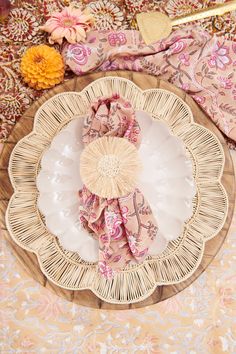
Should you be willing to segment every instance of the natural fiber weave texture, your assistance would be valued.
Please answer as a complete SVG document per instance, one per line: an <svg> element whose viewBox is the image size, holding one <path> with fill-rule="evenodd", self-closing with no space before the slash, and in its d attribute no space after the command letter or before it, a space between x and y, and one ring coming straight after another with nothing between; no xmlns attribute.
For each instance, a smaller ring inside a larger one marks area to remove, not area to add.
<svg viewBox="0 0 236 354"><path fill-rule="evenodd" d="M224 154L220 143L213 133L193 122L192 114L188 106L178 97L168 91L157 89L142 91L130 81L125 79L109 77L97 80L88 86L80 93L64 93L55 96L42 105L36 115L33 132L18 143L11 157L9 168L9 172L15 192L8 206L7 219L8 228L13 238L20 246L37 254L42 270L49 279L61 287L74 290L89 288L98 296L106 301L116 303L129 303L143 300L153 292L158 284L171 284L180 282L191 276L200 263L206 241L215 236L223 226L227 213L228 203L226 193L220 181L224 164ZM166 121L173 133L182 139L192 161L194 169L194 175L198 191L194 203L194 215L188 222L183 233L177 240L170 242L166 250L159 256L151 257L141 265L130 267L116 275L113 281L102 279L96 271L96 265L84 262L77 253L66 251L60 247L55 237L49 233L43 222L43 218L37 210L37 199L38 193L35 182L40 165L41 154L49 145L53 136L75 116L86 114L90 102L100 96L116 92L132 103L134 109L147 111L155 119L160 119Z"/></svg>
<svg viewBox="0 0 236 354"><path fill-rule="evenodd" d="M137 176L141 169L141 164L136 147L126 139L117 137L102 137L92 142L87 146L85 148L81 155L80 162L80 174L83 182L92 193L103 198L109 198L107 199L117 198L124 196L133 191L137 183Z"/></svg>

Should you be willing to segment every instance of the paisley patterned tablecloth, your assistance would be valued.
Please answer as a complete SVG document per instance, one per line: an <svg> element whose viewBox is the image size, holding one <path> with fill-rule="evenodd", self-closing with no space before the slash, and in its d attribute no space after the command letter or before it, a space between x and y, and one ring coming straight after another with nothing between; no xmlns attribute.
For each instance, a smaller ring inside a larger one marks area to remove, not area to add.
<svg viewBox="0 0 236 354"><path fill-rule="evenodd" d="M236 215L234 215L230 231L223 247L207 270L189 287L174 297L156 305L137 310L121 311L109 311L95 310L78 306L60 298L38 284L27 275L15 259L6 241L1 237L0 262L1 277L0 292L0 330L1 334L0 347L1 353L51 353L99 353L103 354L118 353L126 354L133 353L170 353L174 354L223 353L236 353L236 278L235 273ZM37 30L53 10L62 8L69 1L57 0L20 1L12 0L12 9L7 23L0 26L0 138L4 141L8 136L14 124L35 99L42 94L29 88L22 83L19 73L20 58L25 49L33 44L43 43L47 38ZM76 1L77 4L87 4L98 19L99 29L136 28L134 16L138 11L159 10L167 13L172 17L224 1L194 0L123 0L117 1L100 0L96 1ZM226 38L234 39L236 35L236 12L224 16L207 19L197 22L210 33L225 34ZM231 152L236 165L236 152Z"/></svg>

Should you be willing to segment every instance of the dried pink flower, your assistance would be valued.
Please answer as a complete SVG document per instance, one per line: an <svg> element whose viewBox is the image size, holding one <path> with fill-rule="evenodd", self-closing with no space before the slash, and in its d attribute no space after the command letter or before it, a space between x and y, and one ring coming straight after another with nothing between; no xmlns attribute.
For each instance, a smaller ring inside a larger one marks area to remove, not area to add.
<svg viewBox="0 0 236 354"><path fill-rule="evenodd" d="M86 38L86 32L92 28L93 22L93 16L86 10L83 11L77 8L70 6L64 8L61 12L53 13L52 15L43 26L40 27L40 29L49 33L50 33L49 42L52 44L57 43L62 44L63 38L64 38L70 43L74 43L84 41Z"/></svg>

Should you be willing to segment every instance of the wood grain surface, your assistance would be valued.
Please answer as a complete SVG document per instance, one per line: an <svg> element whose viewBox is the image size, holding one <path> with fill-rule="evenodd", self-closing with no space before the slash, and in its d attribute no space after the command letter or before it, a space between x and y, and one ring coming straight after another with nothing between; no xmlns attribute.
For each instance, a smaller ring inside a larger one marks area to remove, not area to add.
<svg viewBox="0 0 236 354"><path fill-rule="evenodd" d="M235 195L235 182L233 166L229 150L222 135L216 127L206 115L191 98L178 88L153 76L140 73L121 71L116 72L98 73L90 74L72 79L46 93L28 109L15 126L12 132L4 146L0 156L0 179L1 183L0 194L0 223L4 237L8 240L14 254L28 274L43 286L47 288L61 297L78 304L95 308L110 309L132 309L154 304L164 300L174 295L189 286L208 266L214 258L224 241L230 225L233 214ZM134 304L122 305L110 304L101 300L89 290L77 291L70 291L61 288L48 281L40 269L36 255L21 248L13 242L6 228L5 219L6 208L13 191L9 178L7 169L11 152L17 142L31 131L33 126L34 117L37 110L46 100L58 93L69 91L81 91L86 85L99 78L106 76L114 76L123 77L131 80L142 89L157 88L167 89L182 98L191 108L195 121L211 130L219 139L224 149L225 155L225 164L222 182L227 192L229 200L229 209L227 218L223 228L216 237L206 243L203 259L199 267L193 275L187 280L179 284L164 286L158 286L152 295L144 301Z"/></svg>

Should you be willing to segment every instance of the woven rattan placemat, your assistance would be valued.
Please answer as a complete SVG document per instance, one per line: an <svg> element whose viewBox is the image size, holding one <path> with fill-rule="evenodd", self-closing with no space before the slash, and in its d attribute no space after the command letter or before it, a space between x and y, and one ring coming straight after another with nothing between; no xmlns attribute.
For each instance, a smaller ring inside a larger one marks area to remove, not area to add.
<svg viewBox="0 0 236 354"><path fill-rule="evenodd" d="M207 242L201 264L197 270L187 281L172 285L158 286L149 298L136 304L128 305L110 305L98 299L89 290L75 291L64 290L57 287L44 278L38 267L35 257L29 256L31 254L19 249L14 245L17 255L21 254L21 259L31 270L34 269L34 277L42 283L42 282L47 286L52 287L57 293L62 294L69 299L79 303L94 307L119 308L140 307L148 304L155 303L173 295L184 288L194 280L206 267L214 257L223 241L228 229L232 215L234 191L234 178L230 156L228 150L220 133L191 99L180 90L167 83L160 81L153 77L143 74L119 72L120 73L111 73L112 76L123 76L131 80L143 89L159 87L173 92L179 96L187 102L191 108L194 116L195 122L206 125L208 129L213 130L215 134L220 140L224 149L225 161L225 166L222 179L222 183L229 195L229 210L227 219L224 226L218 235L213 239ZM20 124L16 127L4 149L1 157L1 161L3 165L3 169L1 172L6 173L4 170L7 166L7 160L12 147L20 138L29 133L32 128L32 119L38 107L50 97L54 95L58 92L70 91L74 90L79 91L95 79L102 76L102 74L91 74L80 78L74 79L59 87L51 91L42 98L22 117ZM5 178L6 187L4 192L5 194L1 200L1 210L4 212L8 199L12 192L6 175Z"/></svg>

